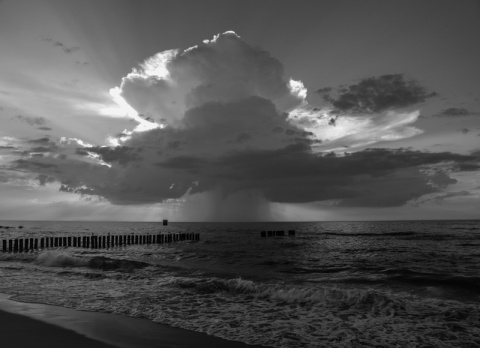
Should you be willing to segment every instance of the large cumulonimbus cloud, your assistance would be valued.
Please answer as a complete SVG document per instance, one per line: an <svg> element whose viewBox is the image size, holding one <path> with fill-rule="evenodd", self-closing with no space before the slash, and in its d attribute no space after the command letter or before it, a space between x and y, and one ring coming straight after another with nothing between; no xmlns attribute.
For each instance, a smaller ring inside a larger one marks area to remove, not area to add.
<svg viewBox="0 0 480 348"><path fill-rule="evenodd" d="M123 78L120 87L114 91L123 97L140 115L149 120L174 125L183 119L187 111L204 106L209 103L224 103L237 102L254 96L268 100L275 105L279 112L288 112L301 104L306 96L306 90L300 82L285 79L283 65L267 52L250 46L231 31L216 36L210 41L206 40L201 44L183 51L171 50L159 53L148 59L139 67Z"/></svg>
<svg viewBox="0 0 480 348"><path fill-rule="evenodd" d="M56 179L64 191L102 196L115 204L140 204L175 201L197 194L214 193L210 197L241 197L240 201L250 204L246 196L252 196L264 209L266 200L273 202L306 202L332 200L343 206L397 206L425 194L436 192L455 182L442 170L447 162L450 168L460 170L470 163L478 161L478 157L444 153L433 154L407 150L364 150L344 156L315 153L313 147L323 141L310 129L320 129L309 125L305 126L298 119L292 118L292 114L312 109L305 101L307 92L302 83L285 77L282 64L263 50L250 46L233 32L226 32L187 50L172 50L156 54L122 79L121 85L112 90L112 95L134 113L133 117L146 119L151 125L142 131L124 132L109 146L94 146L75 140L64 140L43 150L35 157L24 157L15 163L16 169L41 175L43 185ZM372 128L394 138L406 133L404 125L415 121L418 115L400 114L394 121L391 114L378 114L372 122ZM321 111L310 116L310 120L321 118Z"/></svg>

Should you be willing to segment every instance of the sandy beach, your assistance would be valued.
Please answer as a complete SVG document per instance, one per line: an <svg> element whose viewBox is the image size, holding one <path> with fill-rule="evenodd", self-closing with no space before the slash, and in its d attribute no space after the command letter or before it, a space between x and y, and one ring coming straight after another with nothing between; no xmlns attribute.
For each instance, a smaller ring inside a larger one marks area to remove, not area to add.
<svg viewBox="0 0 480 348"><path fill-rule="evenodd" d="M48 305L16 302L8 299L8 295L0 294L0 343L2 347L10 348L41 347L58 348L62 347L79 348L110 348L114 347L123 348L188 348L195 347L240 348L257 348L261 347L226 340L201 333L175 328L152 322L146 319L128 317L119 315L104 313L79 311L72 309Z"/></svg>

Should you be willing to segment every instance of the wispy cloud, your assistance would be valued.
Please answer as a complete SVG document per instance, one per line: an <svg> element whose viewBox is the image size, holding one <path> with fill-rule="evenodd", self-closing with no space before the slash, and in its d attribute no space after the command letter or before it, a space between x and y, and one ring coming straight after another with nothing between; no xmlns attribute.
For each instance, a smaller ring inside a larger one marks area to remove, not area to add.
<svg viewBox="0 0 480 348"><path fill-rule="evenodd" d="M74 53L80 50L80 47L76 46L68 46L65 44L57 40L55 40L51 38L41 38L41 41L47 42L51 44L52 46L60 49L65 53L69 54Z"/></svg>
<svg viewBox="0 0 480 348"><path fill-rule="evenodd" d="M480 113L470 111L464 108L456 107L452 107L443 110L440 112L434 115L434 116L439 117L462 117L474 115L480 115Z"/></svg>

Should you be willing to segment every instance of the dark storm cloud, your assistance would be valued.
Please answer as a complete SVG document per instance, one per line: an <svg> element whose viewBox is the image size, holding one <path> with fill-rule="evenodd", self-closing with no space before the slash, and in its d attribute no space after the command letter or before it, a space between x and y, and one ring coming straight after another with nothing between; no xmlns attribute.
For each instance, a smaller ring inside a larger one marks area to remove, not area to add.
<svg viewBox="0 0 480 348"><path fill-rule="evenodd" d="M476 160L475 156L466 156L449 153L428 153L407 150L369 149L341 157L331 154L321 156L310 153L308 145L296 144L280 150L270 151L250 151L229 155L210 166L218 177L227 180L223 183L230 190L256 189L261 191L267 199L277 202L307 202L336 199L340 201L339 205L350 206L388 206L401 205L410 199L434 192L456 182L443 172L423 173L420 168L449 161L458 170L463 170L462 164Z"/></svg>
<svg viewBox="0 0 480 348"><path fill-rule="evenodd" d="M435 96L436 92L429 92L416 81L412 79L408 80L404 78L403 74L392 74L362 79L359 83L348 86L342 86L334 91L331 87L319 89L317 93L322 96L324 100L328 102L335 108L334 111L340 114L346 113L361 114L367 114L376 113L388 110L402 108L424 102L428 98Z"/></svg>
<svg viewBox="0 0 480 348"><path fill-rule="evenodd" d="M446 152L432 153L402 149L369 149L342 156L331 153L323 155L312 153L310 145L305 143L295 143L276 150L253 150L232 151L216 157L171 154L161 162L154 162L158 155L153 156L147 160L137 157L137 152L132 148L85 147L81 155L97 152L111 167L69 159L57 160L51 157L17 160L15 169L27 170L55 178L70 192L99 195L116 204L141 204L157 202L220 188L224 195L234 195L239 192L253 191L258 192L269 201L287 203L300 203L330 200L335 200L339 206L379 207L386 206L398 206L426 194L437 193L457 181L449 176L448 171L473 171L479 168L479 158L474 155L462 155ZM137 169L137 165L145 166L150 163L148 170ZM152 130L150 135L158 134L158 130ZM435 169L438 164L443 169ZM141 155L148 157L148 152Z"/></svg>
<svg viewBox="0 0 480 348"><path fill-rule="evenodd" d="M48 183L52 183L56 181L55 178L46 175L40 174L42 175L38 175L36 178L41 186L45 186Z"/></svg>
<svg viewBox="0 0 480 348"><path fill-rule="evenodd" d="M49 38L42 38L41 40L49 43L54 47L59 48L64 52L68 54L70 54L76 52L80 50L80 47L76 46L72 46L70 47L59 41Z"/></svg>

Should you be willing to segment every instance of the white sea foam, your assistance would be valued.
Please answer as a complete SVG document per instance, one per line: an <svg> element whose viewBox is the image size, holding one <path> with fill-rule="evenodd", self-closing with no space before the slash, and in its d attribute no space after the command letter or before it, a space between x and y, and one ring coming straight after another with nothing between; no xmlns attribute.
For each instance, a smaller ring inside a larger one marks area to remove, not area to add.
<svg viewBox="0 0 480 348"><path fill-rule="evenodd" d="M53 251L45 251L39 254L36 259L36 264L52 267L82 267L87 266L88 260L84 258L73 256L69 253L64 251L51 250Z"/></svg>

